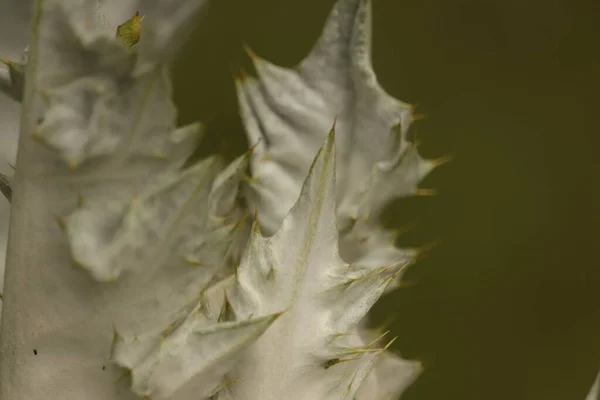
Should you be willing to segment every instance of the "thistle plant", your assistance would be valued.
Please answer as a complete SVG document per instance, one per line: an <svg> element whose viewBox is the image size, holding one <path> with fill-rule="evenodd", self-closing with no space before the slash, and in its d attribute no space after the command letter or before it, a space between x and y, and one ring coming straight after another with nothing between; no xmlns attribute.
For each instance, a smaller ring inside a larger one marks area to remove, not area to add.
<svg viewBox="0 0 600 400"><path fill-rule="evenodd" d="M280 68L249 51L259 76L244 75L235 82L250 149L227 165L216 155L194 163L189 158L201 142L202 124L177 127L168 67L191 23L204 5L203 0L122 0L118 11L129 18L114 24L103 15L102 4L91 0L35 0L30 44L22 63L4 59L9 68L2 81L3 91L22 104L20 141L14 181L2 176L1 189L12 203L0 346L0 399L218 399L255 400L395 399L418 374L420 364L404 360L386 350L393 340L388 333L365 329L364 318L379 296L397 285L404 269L420 255L417 249L398 249L394 244L396 233L383 228L379 220L384 205L397 198L421 194L417 184L434 168L446 160L423 160L407 133L416 116L413 107L389 96L378 84L371 64L369 0L338 0L313 51L295 69ZM144 9L153 10L155 16L143 17Z"/></svg>

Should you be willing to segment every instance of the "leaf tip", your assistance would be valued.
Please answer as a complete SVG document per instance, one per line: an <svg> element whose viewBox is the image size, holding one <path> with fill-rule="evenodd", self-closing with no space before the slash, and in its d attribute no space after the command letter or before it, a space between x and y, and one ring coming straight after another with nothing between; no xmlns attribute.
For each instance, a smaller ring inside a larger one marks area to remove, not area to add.
<svg viewBox="0 0 600 400"><path fill-rule="evenodd" d="M428 115L424 113L413 113L410 118L412 122L416 121L423 120L428 118Z"/></svg>
<svg viewBox="0 0 600 400"><path fill-rule="evenodd" d="M429 160L430 163L433 168L435 168L445 164L455 159L455 155L453 154L447 154L449 155L442 156L436 159Z"/></svg>
<svg viewBox="0 0 600 400"><path fill-rule="evenodd" d="M439 193L436 189L430 188L416 188L413 193L414 196L434 196L439 194Z"/></svg>
<svg viewBox="0 0 600 400"><path fill-rule="evenodd" d="M331 136L335 135L336 127L338 118L337 114L334 118L334 120L331 128L329 134Z"/></svg>
<svg viewBox="0 0 600 400"><path fill-rule="evenodd" d="M252 156L254 153L257 147L261 140L260 137L247 151L247 156Z"/></svg>
<svg viewBox="0 0 600 400"><path fill-rule="evenodd" d="M239 67L239 68L233 71L233 77L234 83L237 87L241 86L246 79L247 79L247 73L243 67Z"/></svg>
<svg viewBox="0 0 600 400"><path fill-rule="evenodd" d="M432 250L437 247L441 244L441 239L436 239L432 241L421 246L416 249L414 254L413 261L414 262L423 258L428 255L431 251Z"/></svg>
<svg viewBox="0 0 600 400"><path fill-rule="evenodd" d="M10 67L11 64L13 64L13 61L4 54L0 52L0 62L1 62Z"/></svg>
<svg viewBox="0 0 600 400"><path fill-rule="evenodd" d="M252 62L254 62L258 60L259 58L256 54L250 47L247 43L244 42L242 45L245 52Z"/></svg>

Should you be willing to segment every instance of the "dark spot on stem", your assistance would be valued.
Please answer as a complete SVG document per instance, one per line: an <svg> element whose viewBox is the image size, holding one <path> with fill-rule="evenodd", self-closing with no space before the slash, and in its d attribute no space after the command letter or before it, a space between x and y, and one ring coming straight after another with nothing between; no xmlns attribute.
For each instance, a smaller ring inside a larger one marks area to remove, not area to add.
<svg viewBox="0 0 600 400"><path fill-rule="evenodd" d="M34 356L35 355L39 354L38 353L36 349L33 349Z"/></svg>

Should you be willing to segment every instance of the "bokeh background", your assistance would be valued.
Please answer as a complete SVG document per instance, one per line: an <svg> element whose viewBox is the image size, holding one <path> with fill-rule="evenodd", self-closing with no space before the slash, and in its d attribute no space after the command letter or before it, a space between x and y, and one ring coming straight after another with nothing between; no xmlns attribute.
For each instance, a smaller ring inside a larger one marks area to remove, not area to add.
<svg viewBox="0 0 600 400"><path fill-rule="evenodd" d="M373 324L388 322L393 335L398 337L393 349L408 358L423 360L427 369L417 382L403 395L402 400L575 400L584 399L600 366L600 236L599 143L600 2L569 0L373 0L374 65L381 84L396 98L419 105L419 110L430 117L414 124L414 132L423 141L422 153L429 158L452 154L455 159L433 173L421 185L439 190L438 196L405 199L390 205L383 222L390 227L414 226L398 240L401 246L418 246L440 239L440 243L406 273L406 286L383 299L373 311ZM292 66L300 61L314 44L334 1L330 0L213 0L172 68L180 122L207 121L210 129L198 156L218 152L231 159L248 147L238 115L232 76L240 65L251 69L240 43L247 42L257 54L280 65Z"/></svg>

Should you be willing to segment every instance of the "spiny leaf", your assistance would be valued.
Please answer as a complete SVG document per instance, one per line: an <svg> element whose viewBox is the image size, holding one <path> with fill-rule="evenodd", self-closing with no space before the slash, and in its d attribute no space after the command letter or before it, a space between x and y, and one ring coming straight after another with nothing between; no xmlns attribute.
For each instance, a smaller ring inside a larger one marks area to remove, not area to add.
<svg viewBox="0 0 600 400"><path fill-rule="evenodd" d="M21 62L15 62L4 55L0 52L0 61L8 67L7 76L0 71L0 91L2 91L15 101L22 102L24 83L24 69L26 66L26 50L24 53L24 60ZM141 29L141 22L143 18L139 16L139 11L128 20L116 28L116 37L127 46L131 47L139 41ZM109 28L110 26L98 3L96 10L96 17L98 24Z"/></svg>
<svg viewBox="0 0 600 400"><path fill-rule="evenodd" d="M392 97L378 84L371 62L371 5L369 0L338 0L326 23L321 36L308 56L292 69L277 66L249 51L258 74L258 79L250 77L237 81L240 108L249 141L258 144L251 165L253 178L248 197L252 207L258 207L262 229L268 234L275 231L294 202L311 162L331 122L336 119L339 173L336 193L338 222L341 232L339 251L346 262L360 261L375 266L409 259L414 255L411 249L401 250L394 246L395 235L380 226L379 219L382 209L395 198L413 195L418 184L434 165L420 156L415 145L408 140L408 133L413 120L413 107Z"/></svg>
<svg viewBox="0 0 600 400"><path fill-rule="evenodd" d="M257 72L258 78L245 76L236 80L240 109L250 143L258 143L251 163L252 179L248 181L248 199L250 206L258 208L261 227L268 235L276 232L300 191L304 178L331 122L336 119L337 182L336 186L337 222L340 230L339 251L343 260L369 270L388 265L407 265L415 259L415 249L400 249L395 246L396 233L385 229L378 220L383 209L392 199L414 195L419 183L437 164L420 157L415 143L410 141L409 130L415 120L414 107L390 96L378 83L371 62L371 0L338 0L329 16L319 39L307 57L292 69L277 66L247 50ZM373 290L365 276L359 286L346 282L350 294ZM397 284L403 268L393 275Z"/></svg>
<svg viewBox="0 0 600 400"><path fill-rule="evenodd" d="M36 367L47 371L29 393L38 393L42 385L48 398L67 398L93 386L89 395L95 398L131 398L132 391L120 392L105 375L86 367L104 360L113 329L122 340L113 347L112 361L130 371L136 390L175 391L201 363L196 352L193 357L171 357L162 350L168 348L172 351L209 333L195 325L190 331L185 321L196 321L196 308L206 285L218 277L217 270L234 268L227 264L236 237L241 229L238 186L249 159L246 154L226 169L214 157L184 168L200 139L202 128L200 123L178 128L167 67L168 59L138 46L135 52L125 46L97 15L93 0L36 1L36 25L28 73L22 139L27 167L17 175L24 192L49 195L24 204L40 204L41 222L48 228L34 234L59 244L45 265L44 277L50 277L51 285L38 284L38 277L23 284L40 289L33 298L18 300L41 319L47 318L40 306L45 298L54 310L70 310L43 327L36 322L29 336L12 339L11 343L42 342L46 352L43 364L30 364L22 370L11 371L19 382ZM142 38L139 44L165 38L166 33L181 30L191 7L198 9L200 1L160 1L164 9L171 2L168 19L153 21L154 34ZM271 318L254 319L255 324L229 343L240 346L259 333ZM150 354L165 356L158 381L149 367L155 364L151 357L145 365L142 356ZM159 381L164 370L181 361L181 368L167 381ZM51 222L57 217L65 234L48 237L49 232L58 232ZM150 387L136 386L147 370ZM237 321L228 330L241 332L245 323ZM15 316L25 327L32 320ZM163 48L161 43L146 43L152 48ZM56 363L60 368L46 370L45 366ZM69 255L78 268L70 268ZM189 360L200 363L188 369ZM29 232L27 223L18 232ZM15 276L25 273L15 267ZM192 257L199 265L188 263ZM143 346L136 347L136 337ZM59 384L46 386L45 381Z"/></svg>
<svg viewBox="0 0 600 400"><path fill-rule="evenodd" d="M280 228L273 236L265 237L257 230L253 231L233 286L227 296L237 321L281 311L286 311L247 351L248 356L242 356L229 375L238 378L220 399L309 399L352 398L367 375L376 357L383 350L368 346L355 329L369 309L383 292L390 279L401 270L402 265L383 266L379 268L346 264L340 258L337 251L338 237L335 218L335 135L332 131L315 158L298 200L284 220Z"/></svg>
<svg viewBox="0 0 600 400"><path fill-rule="evenodd" d="M159 346L153 344L151 352L144 348L147 338L138 338L130 340L119 339L115 346L115 361L122 365L127 365L132 371L132 389L138 394L157 400L171 399L175 396L184 399L204 399L217 391L226 373L231 367L236 355L264 332L281 314L275 314L242 321L220 323L215 325L209 325L201 313L191 312L184 322L165 339L161 341ZM139 348L143 353L134 353L134 348Z"/></svg>

